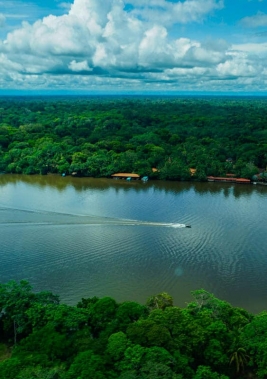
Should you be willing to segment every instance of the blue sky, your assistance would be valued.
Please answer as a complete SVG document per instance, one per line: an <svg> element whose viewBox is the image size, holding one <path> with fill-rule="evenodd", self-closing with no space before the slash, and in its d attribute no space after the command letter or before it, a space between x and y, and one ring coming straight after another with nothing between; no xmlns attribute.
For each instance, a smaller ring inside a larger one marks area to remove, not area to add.
<svg viewBox="0 0 267 379"><path fill-rule="evenodd" d="M78 0L67 1L53 0L0 0L0 91L70 92L79 93L110 92L121 93L159 92L170 93L188 92L227 93L267 93L267 0L185 0L181 1L159 0Z"/></svg>

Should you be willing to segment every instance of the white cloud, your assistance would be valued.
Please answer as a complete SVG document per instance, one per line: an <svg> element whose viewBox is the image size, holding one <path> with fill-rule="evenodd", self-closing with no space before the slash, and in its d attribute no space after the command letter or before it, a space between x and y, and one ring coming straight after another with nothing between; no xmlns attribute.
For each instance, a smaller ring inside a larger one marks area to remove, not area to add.
<svg viewBox="0 0 267 379"><path fill-rule="evenodd" d="M163 0L148 0L145 2L142 0L133 0L132 2L136 7L133 13L136 15L154 23L155 22L159 22L163 24L188 23L189 22L199 22L203 20L206 16L206 15L215 10L223 8L223 1L213 0L195 0L179 1L174 3Z"/></svg>
<svg viewBox="0 0 267 379"><path fill-rule="evenodd" d="M8 59L6 55L2 54L0 54L0 63L1 71L4 71L5 73L12 72L18 72L22 70L22 66L21 64L16 62L12 62L12 60Z"/></svg>
<svg viewBox="0 0 267 379"><path fill-rule="evenodd" d="M228 77L234 76L235 77L251 77L255 76L258 72L257 68L255 64L251 64L246 58L239 55L233 56L233 59L219 64L216 69L219 74L219 76Z"/></svg>
<svg viewBox="0 0 267 379"><path fill-rule="evenodd" d="M167 31L164 27L158 26L154 26L154 27L146 31L141 41L138 48L139 61L138 63L142 66L146 67L151 65L155 67L155 66L159 68L169 63L174 63L169 61L174 59L171 48L167 41Z"/></svg>
<svg viewBox="0 0 267 379"><path fill-rule="evenodd" d="M257 13L257 14L253 16L249 16L244 18L240 20L241 25L248 28L256 28L260 27L267 26L267 14L260 12Z"/></svg>
<svg viewBox="0 0 267 379"><path fill-rule="evenodd" d="M89 67L87 61L76 62L76 60L72 60L68 66L71 71L76 72L92 71L92 68Z"/></svg>
<svg viewBox="0 0 267 379"><path fill-rule="evenodd" d="M72 4L68 2L62 2L58 4L58 7L61 8L68 10L70 9Z"/></svg>
<svg viewBox="0 0 267 379"><path fill-rule="evenodd" d="M232 46L224 40L210 38L203 43L195 39L187 38L181 33L174 38L170 33L170 26L177 23L182 24L203 21L205 17L223 6L222 1L210 0L188 0L176 2L161 0L132 0L133 8L127 8L125 0L74 0L68 12L60 16L50 15L33 23L24 22L21 27L9 33L4 41L0 41L0 86L6 88L11 86L28 88L30 86L49 88L98 88L107 89L113 87L117 90L127 87L134 89L154 88L183 89L194 89L204 87L207 91L207 85L221 89L235 80L238 85L262 86L265 80L258 80L266 76L261 60L266 56L266 44L237 44Z"/></svg>
<svg viewBox="0 0 267 379"><path fill-rule="evenodd" d="M253 55L259 57L259 58L263 58L267 57L267 42L263 43L250 43L238 44L234 44L232 47L233 50L241 51L244 52L249 55Z"/></svg>

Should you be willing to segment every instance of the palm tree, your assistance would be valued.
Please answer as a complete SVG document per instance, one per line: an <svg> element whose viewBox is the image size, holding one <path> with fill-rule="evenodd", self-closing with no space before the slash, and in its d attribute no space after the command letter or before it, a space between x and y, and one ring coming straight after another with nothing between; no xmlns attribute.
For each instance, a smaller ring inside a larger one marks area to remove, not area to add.
<svg viewBox="0 0 267 379"><path fill-rule="evenodd" d="M240 347L235 351L232 353L229 364L235 364L236 369L236 373L238 374L244 371L245 366L248 364L250 358L247 354L245 349Z"/></svg>

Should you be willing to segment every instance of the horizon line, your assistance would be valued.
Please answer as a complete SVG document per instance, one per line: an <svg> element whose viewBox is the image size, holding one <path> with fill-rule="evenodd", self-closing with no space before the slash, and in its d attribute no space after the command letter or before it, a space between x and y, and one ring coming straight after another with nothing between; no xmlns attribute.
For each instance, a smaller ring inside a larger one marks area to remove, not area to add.
<svg viewBox="0 0 267 379"><path fill-rule="evenodd" d="M142 91L134 91L136 92L124 91L119 92L117 91L93 91L91 92L79 90L65 90L67 91L59 90L0 90L0 97L9 96L9 97L22 96L26 97L39 96L67 96L82 96L86 97L101 96L115 96L119 97L126 96L124 97L133 96L146 96L177 97L188 96L195 97L199 96L220 97L218 96L227 97L267 97L267 92L249 92L245 92L211 91L172 91L168 92L164 91L150 91L146 92Z"/></svg>

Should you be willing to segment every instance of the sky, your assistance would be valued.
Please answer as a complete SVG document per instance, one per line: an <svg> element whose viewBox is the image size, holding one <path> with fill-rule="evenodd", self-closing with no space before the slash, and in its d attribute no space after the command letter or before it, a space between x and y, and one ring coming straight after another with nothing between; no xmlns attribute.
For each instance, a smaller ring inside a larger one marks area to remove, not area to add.
<svg viewBox="0 0 267 379"><path fill-rule="evenodd" d="M0 0L0 93L12 93L12 91L47 93L176 93L191 92L212 93L244 93L267 94L267 0L73 0L69 1L53 0Z"/></svg>

